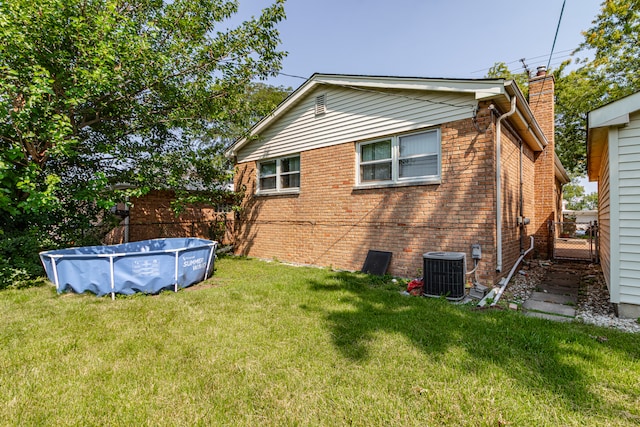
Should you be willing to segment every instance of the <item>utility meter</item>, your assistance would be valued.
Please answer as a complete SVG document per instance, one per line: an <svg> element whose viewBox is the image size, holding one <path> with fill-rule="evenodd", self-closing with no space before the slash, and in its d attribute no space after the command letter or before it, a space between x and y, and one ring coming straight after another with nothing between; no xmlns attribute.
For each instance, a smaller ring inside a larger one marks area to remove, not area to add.
<svg viewBox="0 0 640 427"><path fill-rule="evenodd" d="M480 260L481 258L481 248L480 244L474 244L471 246L472 250L472 258L476 260Z"/></svg>

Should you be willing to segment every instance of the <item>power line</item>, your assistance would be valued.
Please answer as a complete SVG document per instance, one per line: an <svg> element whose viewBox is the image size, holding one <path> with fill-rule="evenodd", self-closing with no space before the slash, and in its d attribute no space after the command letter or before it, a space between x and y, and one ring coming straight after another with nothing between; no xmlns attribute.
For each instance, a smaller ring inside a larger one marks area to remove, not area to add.
<svg viewBox="0 0 640 427"><path fill-rule="evenodd" d="M561 23L566 2L566 0L563 0L563 2L555 33L553 42L547 65L547 71L550 65L554 50L559 30ZM534 109L536 109L540 100L542 93L543 93L545 84L547 80L545 79L542 83L541 89L540 90L540 94L537 98L536 103Z"/></svg>
<svg viewBox="0 0 640 427"><path fill-rule="evenodd" d="M567 60L565 59L569 57L572 55L564 55L560 56L555 56L552 61L550 65L554 67L561 64ZM528 69L521 65L522 66L515 67L510 70L512 73L516 74L520 72L526 72L527 70ZM525 59L527 58L522 58Z"/></svg>
<svg viewBox="0 0 640 427"><path fill-rule="evenodd" d="M307 79L309 78L300 76L297 75L289 74L281 72L276 72L277 75L294 78L305 80L309 80Z"/></svg>
<svg viewBox="0 0 640 427"><path fill-rule="evenodd" d="M563 55L554 57L556 58L563 57L568 57L572 56L571 53L576 49L569 49L556 52L558 55L563 54ZM525 58L529 61L548 57L548 54L541 55L532 57ZM473 71L469 74L475 74L481 72L490 70L494 66ZM505 63L505 65L508 65L520 62L520 58Z"/></svg>
<svg viewBox="0 0 640 427"><path fill-rule="evenodd" d="M563 14L566 2L566 0L563 0L563 2L561 10L560 15L556 29L552 46L551 52L549 56L547 67L548 70L552 58L556 43L560 26L561 24Z"/></svg>

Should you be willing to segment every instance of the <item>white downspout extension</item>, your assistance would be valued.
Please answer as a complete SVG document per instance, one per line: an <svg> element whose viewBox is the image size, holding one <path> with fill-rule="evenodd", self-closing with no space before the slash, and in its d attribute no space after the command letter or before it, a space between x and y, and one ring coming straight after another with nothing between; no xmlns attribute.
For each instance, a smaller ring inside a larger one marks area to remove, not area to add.
<svg viewBox="0 0 640 427"><path fill-rule="evenodd" d="M501 273L503 260L502 257L502 200L501 177L501 121L515 113L516 107L516 98L515 96L511 98L511 109L506 113L498 117L496 124L496 228L497 254L496 271ZM492 110L497 111L493 103L489 108Z"/></svg>
<svg viewBox="0 0 640 427"><path fill-rule="evenodd" d="M490 305L492 307L496 305L500 299L513 275L515 271L527 254L534 249L534 237L530 235L530 245L529 249L522 254L513 266L509 274L506 278L501 279L499 284L499 288L494 288L476 305L479 307L485 306L490 299L492 301Z"/></svg>
<svg viewBox="0 0 640 427"><path fill-rule="evenodd" d="M533 250L534 246L534 237L530 235L530 245L529 249L522 254L516 262L512 268L507 278L503 279L503 282L500 287L496 293L490 306L495 306L498 302L517 268L520 264L526 255Z"/></svg>

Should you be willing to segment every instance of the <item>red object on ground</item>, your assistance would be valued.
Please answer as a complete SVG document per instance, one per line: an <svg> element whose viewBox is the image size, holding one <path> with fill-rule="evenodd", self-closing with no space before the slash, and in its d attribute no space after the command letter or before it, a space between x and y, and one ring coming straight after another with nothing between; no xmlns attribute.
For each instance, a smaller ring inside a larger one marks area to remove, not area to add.
<svg viewBox="0 0 640 427"><path fill-rule="evenodd" d="M423 292L424 282L422 279L415 279L411 281L410 281L407 286L407 291L412 295L417 296L422 295Z"/></svg>

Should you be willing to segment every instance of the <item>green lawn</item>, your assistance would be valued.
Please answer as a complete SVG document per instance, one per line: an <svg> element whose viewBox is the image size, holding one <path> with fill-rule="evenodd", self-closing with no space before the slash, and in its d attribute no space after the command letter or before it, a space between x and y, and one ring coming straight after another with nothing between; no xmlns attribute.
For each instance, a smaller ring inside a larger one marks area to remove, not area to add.
<svg viewBox="0 0 640 427"><path fill-rule="evenodd" d="M401 296L398 285L369 276L226 257L217 262L215 277L195 289L158 295L112 299L85 295L57 295L52 287L0 291L0 307L3 323L0 333L0 425L109 425L114 426L281 425L396 425L587 426L638 425L640 421L640 336L578 324L561 324L528 318L512 311L482 310L453 305L442 300Z"/></svg>

